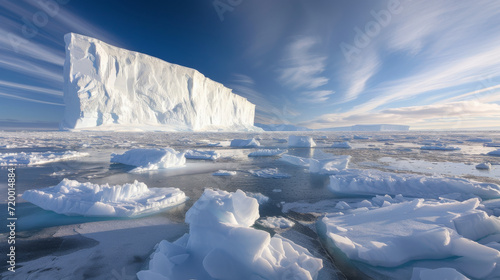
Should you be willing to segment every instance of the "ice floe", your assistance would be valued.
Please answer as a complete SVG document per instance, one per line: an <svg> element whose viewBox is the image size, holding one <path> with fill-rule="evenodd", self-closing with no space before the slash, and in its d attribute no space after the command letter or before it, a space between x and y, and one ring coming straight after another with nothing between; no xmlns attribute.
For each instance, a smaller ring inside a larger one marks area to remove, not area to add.
<svg viewBox="0 0 500 280"><path fill-rule="evenodd" d="M488 153L487 154L487 155L494 156L500 156L500 149L494 151L492 151Z"/></svg>
<svg viewBox="0 0 500 280"><path fill-rule="evenodd" d="M331 147L332 148L348 149L352 149L352 147L349 142L334 142Z"/></svg>
<svg viewBox="0 0 500 280"><path fill-rule="evenodd" d="M118 217L129 217L153 212L185 202L187 198L183 192L176 188L148 188L146 184L136 181L134 183L114 186L93 184L89 182L83 183L74 180L64 179L56 186L35 190L28 190L22 196L22 198L46 210L50 210L60 214L71 215Z"/></svg>
<svg viewBox="0 0 500 280"><path fill-rule="evenodd" d="M294 222L284 217L265 217L267 218L257 220L257 224L261 226L268 228L275 229L285 229L293 227L295 224Z"/></svg>
<svg viewBox="0 0 500 280"><path fill-rule="evenodd" d="M160 149L134 149L127 151L123 154L111 154L111 163L120 163L137 167L130 172L140 172L184 166L186 162L185 155L171 148L164 148Z"/></svg>
<svg viewBox="0 0 500 280"><path fill-rule="evenodd" d="M251 227L259 217L258 204L256 200L247 196L240 189L234 193L209 189L206 189L202 196L186 214L186 222L190 227L189 233L172 243L165 241L160 242L151 256L148 269L137 273L139 280L152 279L316 279L318 272L323 266L322 261L314 257L304 248L278 235L271 237L269 233L255 229Z"/></svg>
<svg viewBox="0 0 500 280"><path fill-rule="evenodd" d="M230 146L233 147L256 147L260 146L260 142L254 138L250 139L235 139L231 141Z"/></svg>
<svg viewBox="0 0 500 280"><path fill-rule="evenodd" d="M476 164L476 169L483 170L490 170L492 167L491 163L487 162L485 163L481 163L477 165Z"/></svg>
<svg viewBox="0 0 500 280"><path fill-rule="evenodd" d="M285 154L279 159L291 164L303 167L308 167L310 173L329 174L335 174L342 170L347 168L351 158L351 156L346 155L342 155L338 156L328 155L329 158L323 159L306 158Z"/></svg>
<svg viewBox="0 0 500 280"><path fill-rule="evenodd" d="M8 153L0 154L0 166L9 166L32 165L39 165L61 161L74 159L76 158L88 156L90 154L83 152L72 151L58 152L52 152L34 152L28 153L24 152L16 153Z"/></svg>
<svg viewBox="0 0 500 280"><path fill-rule="evenodd" d="M450 178L438 176L428 176L412 174L403 174L379 171L377 170L366 170L352 169L342 171L337 174L330 177L329 189L334 193L346 195L386 195L384 194L394 195L401 194L405 196L414 197L432 198L455 193L462 195L472 195L487 199L496 198L500 198L500 185L489 183L481 183L470 180L459 178Z"/></svg>
<svg viewBox="0 0 500 280"><path fill-rule="evenodd" d="M439 144L429 145L425 145L420 148L422 150L434 150L449 151L453 151L460 150L462 149L458 147L448 146L447 144L437 143Z"/></svg>
<svg viewBox="0 0 500 280"><path fill-rule="evenodd" d="M288 141L288 145L289 147L304 148L309 148L314 147L317 145L316 144L311 136L300 136L290 135Z"/></svg>
<svg viewBox="0 0 500 280"><path fill-rule="evenodd" d="M186 151L185 152L185 158L188 159L207 160L215 160L219 158L220 156L220 154L218 152L214 151L210 151L192 150L188 150Z"/></svg>
<svg viewBox="0 0 500 280"><path fill-rule="evenodd" d="M217 171L211 174L214 176L234 176L238 173L236 171L220 170Z"/></svg>
<svg viewBox="0 0 500 280"><path fill-rule="evenodd" d="M279 149L259 149L259 150L252 152L247 156L252 157L268 157L280 155L286 152L287 152L287 150Z"/></svg>
<svg viewBox="0 0 500 280"><path fill-rule="evenodd" d="M265 168L267 169L253 170L249 170L249 172L253 175L257 177L266 178L273 178L277 179L282 178L287 178L291 177L290 175L286 173L282 173L276 168Z"/></svg>

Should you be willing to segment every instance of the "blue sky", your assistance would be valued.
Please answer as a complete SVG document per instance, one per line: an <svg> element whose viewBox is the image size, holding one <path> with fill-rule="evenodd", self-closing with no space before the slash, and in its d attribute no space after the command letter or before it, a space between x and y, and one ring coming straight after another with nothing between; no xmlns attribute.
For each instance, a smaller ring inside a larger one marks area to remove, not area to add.
<svg viewBox="0 0 500 280"><path fill-rule="evenodd" d="M367 1L327 0L215 0L152 1L36 0L0 0L0 122L47 123L56 123L61 120L64 108L63 93L64 33L73 32L94 37L117 46L151 55L170 62L197 69L206 76L227 86L257 105L256 122L293 124L316 129L362 124L409 124L415 129L500 128L500 1L396 0Z"/></svg>

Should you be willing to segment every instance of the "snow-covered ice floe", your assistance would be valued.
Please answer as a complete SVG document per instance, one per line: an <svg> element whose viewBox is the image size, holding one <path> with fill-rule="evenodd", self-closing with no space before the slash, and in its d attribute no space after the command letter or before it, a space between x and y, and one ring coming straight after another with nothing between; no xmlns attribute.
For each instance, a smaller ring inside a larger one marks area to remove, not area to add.
<svg viewBox="0 0 500 280"><path fill-rule="evenodd" d="M436 197L454 194L474 196L480 197L485 199L500 198L500 186L492 183L482 183L460 178L450 178L438 176L428 176L412 174L403 174L379 171L377 170L366 170L352 169L342 171L330 177L329 189L335 193L345 195L374 195L378 194L383 195L387 194L392 195L400 194L411 197L436 198Z"/></svg>
<svg viewBox="0 0 500 280"><path fill-rule="evenodd" d="M494 151L492 151L488 153L487 154L487 155L494 156L500 156L500 149Z"/></svg>
<svg viewBox="0 0 500 280"><path fill-rule="evenodd" d="M256 147L260 146L260 142L254 138L250 139L235 139L231 141L230 146L231 147Z"/></svg>
<svg viewBox="0 0 500 280"><path fill-rule="evenodd" d="M184 166L186 162L185 154L170 148L165 148L161 149L134 149L127 151L123 154L111 154L111 163L120 163L137 167L130 172L140 172Z"/></svg>
<svg viewBox="0 0 500 280"><path fill-rule="evenodd" d="M248 192L248 191L244 193L249 197L254 198L258 201L259 205L265 204L265 203L269 202L270 198L266 196L261 193Z"/></svg>
<svg viewBox="0 0 500 280"><path fill-rule="evenodd" d="M490 170L492 167L491 163L487 162L485 163L481 163L477 165L476 164L476 169L483 170Z"/></svg>
<svg viewBox="0 0 500 280"><path fill-rule="evenodd" d="M306 158L285 154L281 156L281 160L291 164L303 167L308 167L310 173L329 174L335 174L342 170L347 168L351 158L351 156L346 155L334 156L330 156L326 159L320 159Z"/></svg>
<svg viewBox="0 0 500 280"><path fill-rule="evenodd" d="M320 236L329 251L334 254L339 250L350 259L372 266L373 270L382 269L387 272L387 268L397 269L398 279L409 279L413 268L425 268L448 267L456 270L467 277L477 279L497 279L500 275L499 263L500 265L500 220L479 209L480 203L478 197L461 202L449 200L436 200L416 199L372 209L364 207L338 213L327 214L317 222L317 229Z"/></svg>
<svg viewBox="0 0 500 280"><path fill-rule="evenodd" d="M352 147L349 142L334 142L331 147L331 148L348 149L352 149Z"/></svg>
<svg viewBox="0 0 500 280"><path fill-rule="evenodd" d="M287 152L287 150L279 149L259 149L259 150L252 152L247 156L252 157L268 157L280 155L286 152Z"/></svg>
<svg viewBox="0 0 500 280"><path fill-rule="evenodd" d="M302 148L309 148L314 147L317 145L316 144L312 138L311 136L300 136L290 135L288 141L288 145L289 147Z"/></svg>
<svg viewBox="0 0 500 280"><path fill-rule="evenodd" d="M114 186L93 184L89 182L83 183L73 180L65 179L55 186L37 190L28 190L22 196L22 198L46 210L50 210L60 214L71 215L117 217L127 217L156 212L162 209L174 206L182 203L187 200L185 193L176 188L148 188L146 184L136 181L134 183Z"/></svg>
<svg viewBox="0 0 500 280"><path fill-rule="evenodd" d="M278 235L271 237L269 233L251 227L259 217L258 204L256 200L247 196L240 189L234 193L210 189L206 189L202 196L186 214L186 222L190 227L189 233L172 243L164 240L159 243L151 256L148 269L137 273L139 280L154 279L302 279L315 279L323 265L321 260L312 256L306 249Z"/></svg>
<svg viewBox="0 0 500 280"><path fill-rule="evenodd" d="M249 170L249 172L253 175L257 177L266 178L273 178L277 179L282 178L287 178L291 177L290 175L286 173L282 173L276 168L265 168L267 169L253 170Z"/></svg>
<svg viewBox="0 0 500 280"><path fill-rule="evenodd" d="M52 152L35 152L27 153L23 152L17 153L8 153L0 154L0 166L8 166L31 165L40 165L55 162L74 159L76 158L88 156L90 154L83 152L72 151L58 152Z"/></svg>
<svg viewBox="0 0 500 280"><path fill-rule="evenodd" d="M235 171L221 170L219 170L211 174L214 176L233 176L237 174L237 172Z"/></svg>
<svg viewBox="0 0 500 280"><path fill-rule="evenodd" d="M210 151L192 150L188 150L186 151L185 152L185 158L188 159L210 160L215 160L219 158L220 156L220 154L218 152L214 151Z"/></svg>
<svg viewBox="0 0 500 280"><path fill-rule="evenodd" d="M275 229L285 229L293 227L295 224L294 222L284 217L266 217L266 218L258 220L257 223L261 226L268 228Z"/></svg>
<svg viewBox="0 0 500 280"><path fill-rule="evenodd" d="M450 151L454 151L461 150L461 148L457 147L449 146L445 144L439 143L438 144L430 145L425 145L420 148L422 150L433 150Z"/></svg>

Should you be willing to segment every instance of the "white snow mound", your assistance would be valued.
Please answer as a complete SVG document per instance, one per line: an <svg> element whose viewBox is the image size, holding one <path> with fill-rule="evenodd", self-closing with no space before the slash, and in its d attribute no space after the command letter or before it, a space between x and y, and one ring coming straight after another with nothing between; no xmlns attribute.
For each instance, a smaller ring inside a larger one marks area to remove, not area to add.
<svg viewBox="0 0 500 280"><path fill-rule="evenodd" d="M161 149L134 149L126 151L124 154L111 154L111 163L120 163L138 167L130 171L133 172L140 172L184 166L186 162L185 154L170 148L165 148Z"/></svg>
<svg viewBox="0 0 500 280"><path fill-rule="evenodd" d="M233 93L231 89L206 77L197 70L166 62L157 58L113 46L96 39L72 33L68 33L64 38L66 45L66 59L64 67L64 98L66 106L64 117L61 127L65 129L87 130L91 129L106 130L129 130L198 131L263 131L254 126L255 105L244 98Z"/></svg>
<svg viewBox="0 0 500 280"><path fill-rule="evenodd" d="M304 248L278 235L271 237L269 233L249 227L259 218L258 204L256 199L246 196L244 192L239 190L234 193L216 190L206 189L203 195L186 214L186 221L190 226L190 232L173 243L162 241L151 256L148 270L140 271L137 275L140 280L151 279L294 279L316 279L318 272L322 267L322 261L314 257Z"/></svg>
<svg viewBox="0 0 500 280"><path fill-rule="evenodd" d="M136 181L131 184L118 185L114 186L93 184L89 182L83 183L73 180L65 179L55 186L37 190L28 190L22 196L22 198L46 210L50 210L60 214L71 215L114 217L127 217L156 212L162 209L180 204L188 200L183 192L176 188L148 188L146 184Z"/></svg>

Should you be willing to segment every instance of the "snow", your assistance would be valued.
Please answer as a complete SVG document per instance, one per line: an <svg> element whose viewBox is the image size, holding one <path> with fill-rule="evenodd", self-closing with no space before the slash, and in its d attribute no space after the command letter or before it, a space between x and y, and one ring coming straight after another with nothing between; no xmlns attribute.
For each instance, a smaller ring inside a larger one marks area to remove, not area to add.
<svg viewBox="0 0 500 280"><path fill-rule="evenodd" d="M184 152L183 154L171 148L164 148L160 149L134 149L126 151L124 154L111 154L111 163L120 163L137 167L130 172L143 172L153 170L163 169L175 167L180 167L185 165L186 161Z"/></svg>
<svg viewBox="0 0 500 280"><path fill-rule="evenodd" d="M258 203L255 199L247 196L240 189L234 193L210 189L206 189L202 196L186 214L186 222L190 227L189 233L172 243L165 241L160 242L151 256L148 269L137 273L139 280L153 279L293 279L316 279L318 272L323 266L321 260L313 257L306 249L278 235L271 237L269 233L255 229L251 227L259 217Z"/></svg>
<svg viewBox="0 0 500 280"><path fill-rule="evenodd" d="M246 99L233 93L231 89L206 77L197 70L166 62L150 56L116 47L96 39L72 33L65 34L66 52L66 60L64 66L64 99L66 107L63 121L60 126L65 129L84 130L94 129L111 131L116 130L209 131L263 131L254 126L255 105Z"/></svg>
<svg viewBox="0 0 500 280"><path fill-rule="evenodd" d="M277 149L259 149L259 150L252 152L247 156L252 157L267 157L280 155L286 152L287 152L287 150Z"/></svg>
<svg viewBox="0 0 500 280"><path fill-rule="evenodd" d="M253 170L249 170L249 172L253 175L257 177L266 178L275 178L273 179L287 178L291 177L289 174L285 173L280 173L278 169L276 168L265 168L267 169Z"/></svg>
<svg viewBox="0 0 500 280"><path fill-rule="evenodd" d="M288 141L288 145L289 147L308 148L314 147L317 145L316 144L312 138L311 136L300 136L290 135Z"/></svg>
<svg viewBox="0 0 500 280"><path fill-rule="evenodd" d="M322 159L305 158L286 154L281 156L281 160L291 164L303 167L308 167L310 173L329 174L335 174L342 170L346 169L352 156L344 155L336 156L330 155L326 155L330 158Z"/></svg>
<svg viewBox="0 0 500 280"><path fill-rule="evenodd" d="M374 170L361 170L353 169L341 171L337 174L330 177L329 189L334 193L348 195L374 195L378 194L383 195L387 194L392 195L401 194L405 196L414 197L432 198L455 193L466 195L474 195L485 199L500 198L500 186L495 184L481 183L470 180L458 178L450 178L438 176L427 176L412 174L404 174L385 172Z"/></svg>
<svg viewBox="0 0 500 280"><path fill-rule="evenodd" d="M335 148L350 149L352 148L350 144L348 143L350 142L334 142L332 146L331 147L331 148Z"/></svg>
<svg viewBox="0 0 500 280"><path fill-rule="evenodd" d="M189 150L185 151L185 158L188 159L192 159L211 160L215 160L219 158L220 156L220 154L218 152L214 151L208 151L192 150Z"/></svg>
<svg viewBox="0 0 500 280"><path fill-rule="evenodd" d="M33 165L39 165L78 158L88 156L88 153L74 151L56 152L52 152L34 152L28 153L24 152L16 153L8 153L0 154L0 166L10 166Z"/></svg>
<svg viewBox="0 0 500 280"><path fill-rule="evenodd" d="M442 268L433 269L419 268L414 268L411 280L467 280L469 279L455 269L451 268L444 267Z"/></svg>
<svg viewBox="0 0 500 280"><path fill-rule="evenodd" d="M219 171L212 173L213 176L234 176L238 173L235 171L221 170L217 170Z"/></svg>
<svg viewBox="0 0 500 280"><path fill-rule="evenodd" d="M477 165L476 164L476 169L483 170L491 170L492 166L491 163L487 162L485 163L481 163Z"/></svg>
<svg viewBox="0 0 500 280"><path fill-rule="evenodd" d="M488 153L487 154L487 155L494 156L500 156L500 149L494 151L492 151Z"/></svg>
<svg viewBox="0 0 500 280"><path fill-rule="evenodd" d="M55 186L37 190L28 190L22 196L22 198L46 210L50 210L60 214L71 215L114 217L127 217L160 211L162 209L180 204L188 200L183 192L176 188L153 188L149 189L146 184L136 181L134 183L114 186L93 184L89 182L83 183L73 180L65 179Z"/></svg>
<svg viewBox="0 0 500 280"><path fill-rule="evenodd" d="M461 150L461 148L457 147L447 146L446 144L438 143L437 144L431 145L425 145L420 148L422 150L435 150L450 151Z"/></svg>
<svg viewBox="0 0 500 280"><path fill-rule="evenodd" d="M230 146L233 147L256 147L260 146L260 145L259 141L254 138L250 139L236 139L232 140Z"/></svg>
<svg viewBox="0 0 500 280"><path fill-rule="evenodd" d="M266 217L266 218L258 220L257 223L261 226L268 228L275 229L285 229L293 227L295 224L294 222L284 217Z"/></svg>
<svg viewBox="0 0 500 280"><path fill-rule="evenodd" d="M414 265L419 268L424 264L434 267L449 267L455 269L467 277L472 278L495 278L500 277L500 270L495 268L500 261L500 252L490 243L483 245L480 239L496 234L500 234L500 220L495 217L489 216L483 211L478 209L480 199L474 198L463 202L453 201L439 201L420 199L398 203L374 209L360 208L351 213L340 214L336 213L328 214L318 222L317 228L329 251L340 250L349 258L373 266L388 268L394 268L406 265Z"/></svg>

